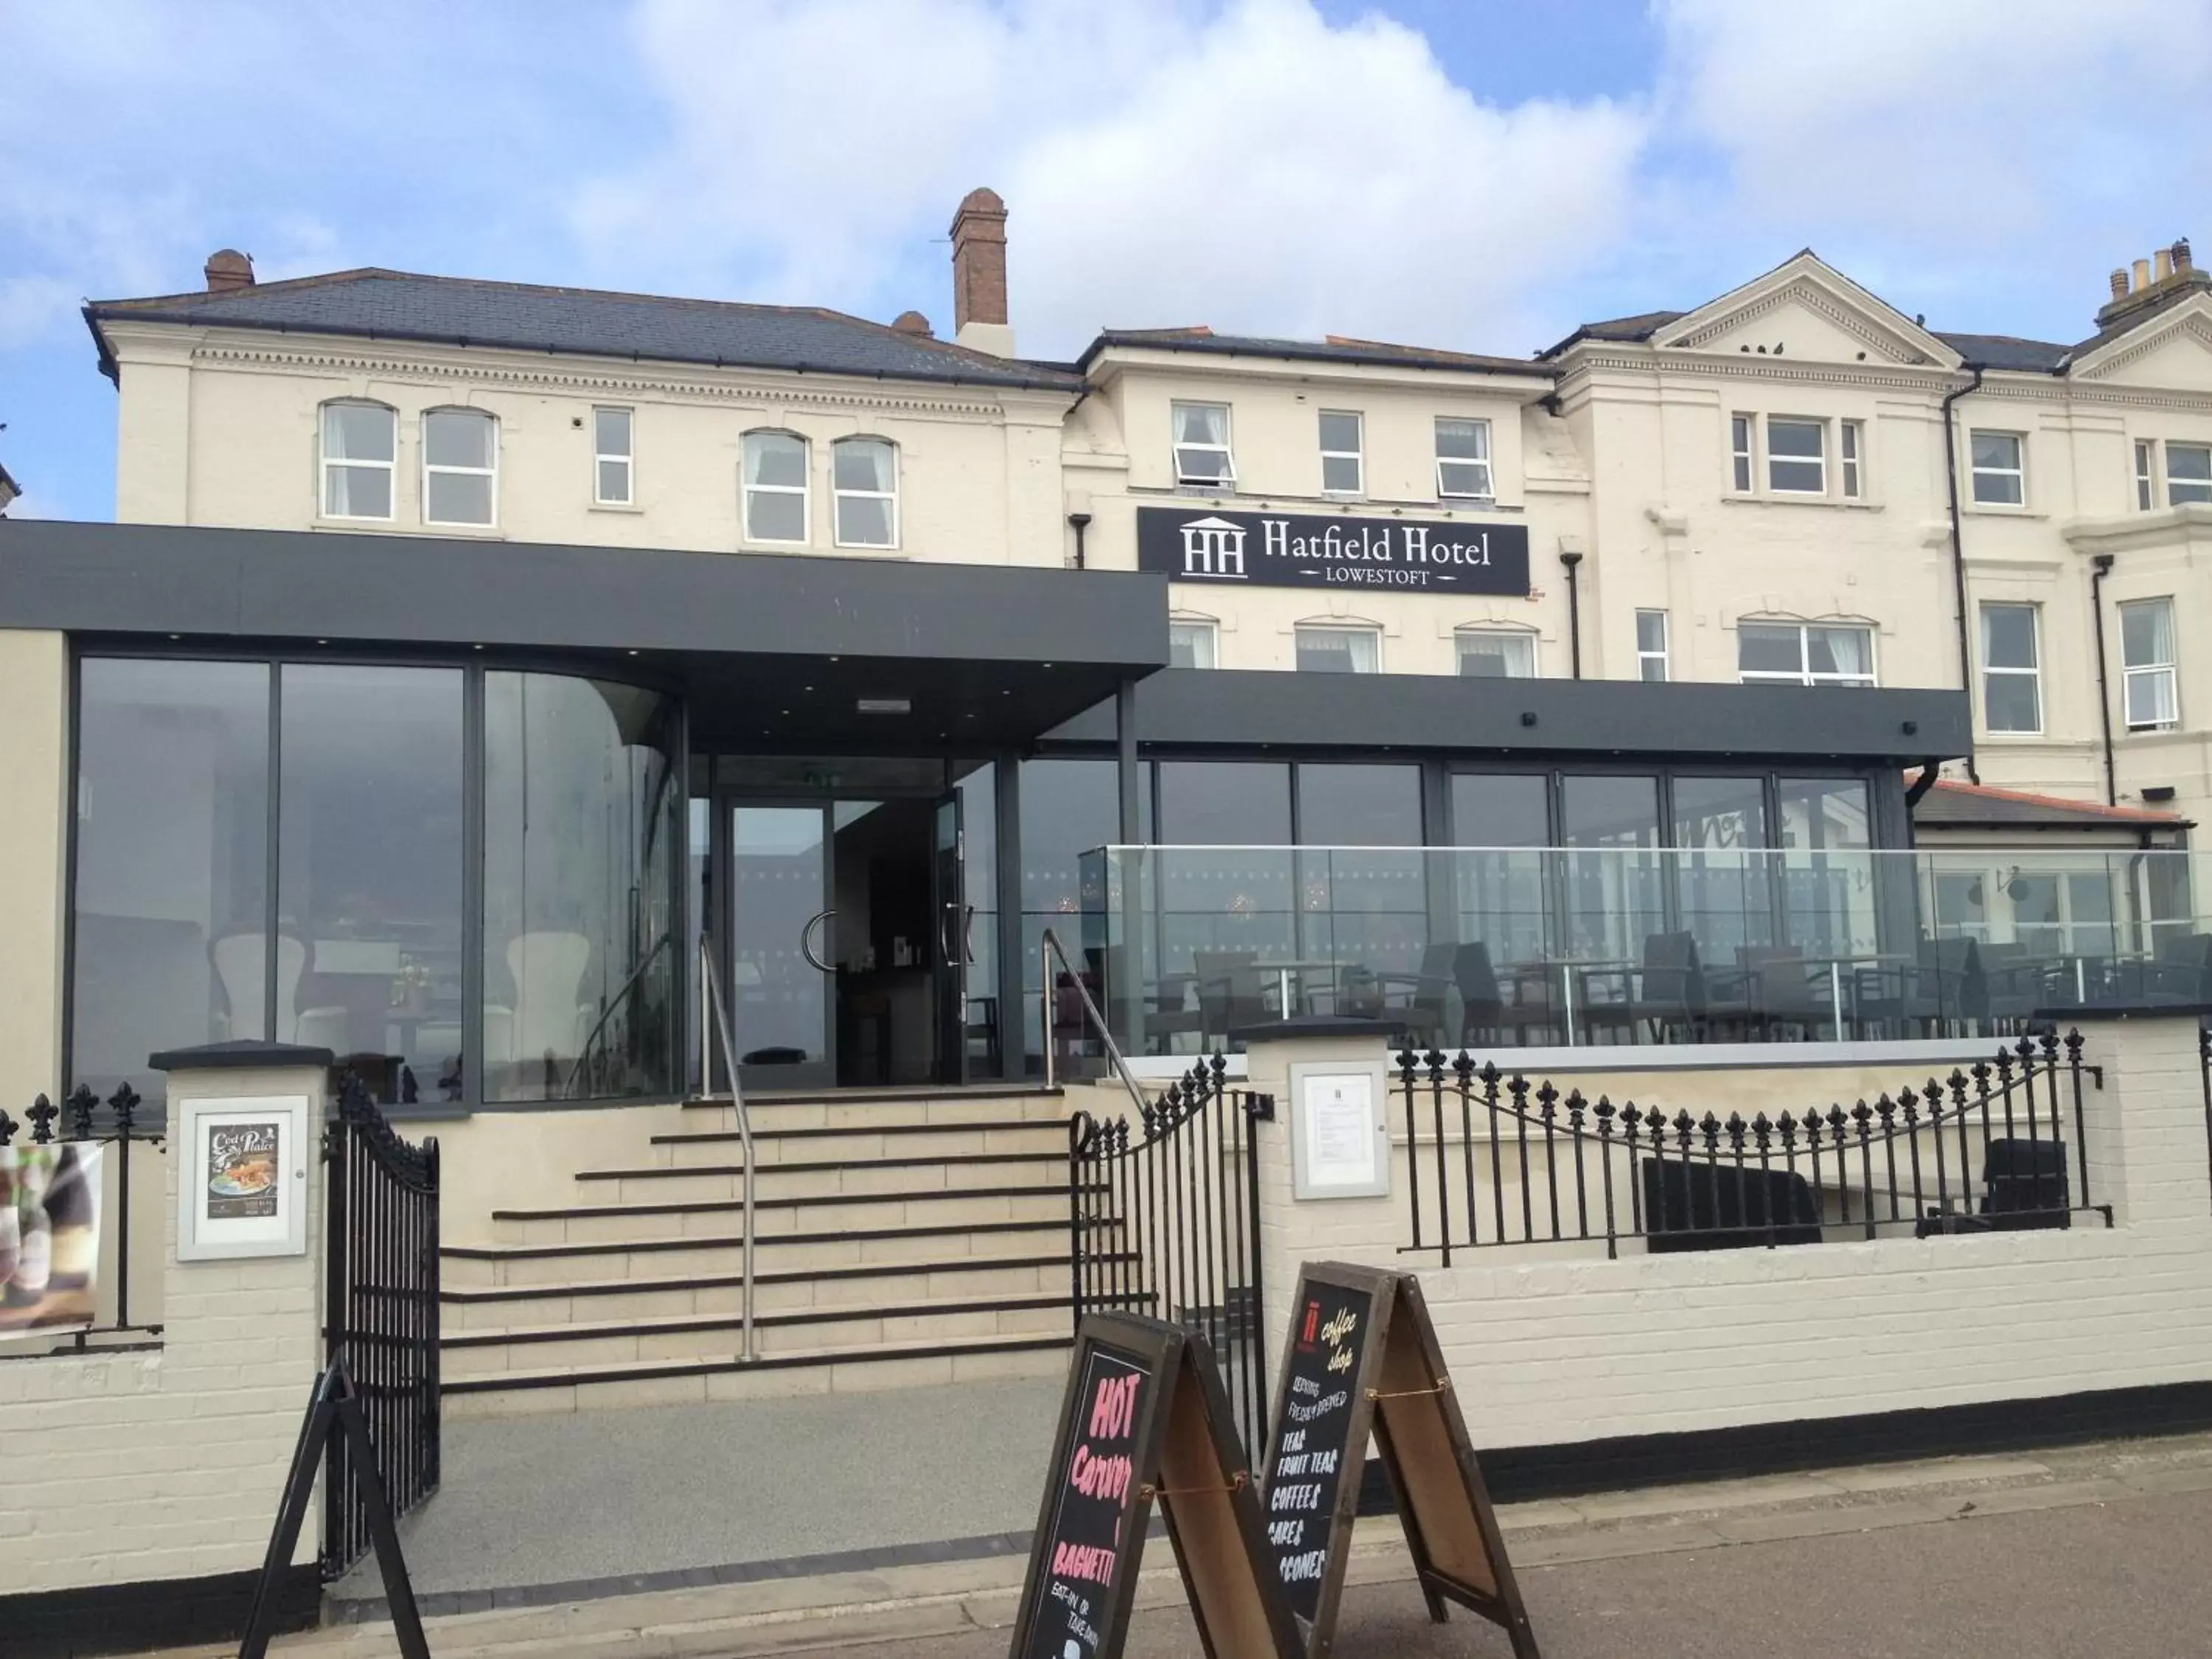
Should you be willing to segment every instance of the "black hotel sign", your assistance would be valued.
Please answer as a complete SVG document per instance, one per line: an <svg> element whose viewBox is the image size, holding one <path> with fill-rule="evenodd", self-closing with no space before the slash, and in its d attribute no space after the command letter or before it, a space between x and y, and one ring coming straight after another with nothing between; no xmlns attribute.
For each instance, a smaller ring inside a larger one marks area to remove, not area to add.
<svg viewBox="0 0 2212 1659"><path fill-rule="evenodd" d="M1139 507L1137 514L1139 568L1182 581L1320 587L1342 586L1478 594L1525 595L1530 591L1528 532L1524 525L1403 519L1212 511L1194 508Z"/></svg>

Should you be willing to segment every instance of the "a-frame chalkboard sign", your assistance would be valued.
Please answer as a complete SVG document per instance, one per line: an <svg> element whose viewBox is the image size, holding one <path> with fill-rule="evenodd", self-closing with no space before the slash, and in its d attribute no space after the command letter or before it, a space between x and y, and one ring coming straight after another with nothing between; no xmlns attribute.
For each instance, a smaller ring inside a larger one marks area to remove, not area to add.
<svg viewBox="0 0 2212 1659"><path fill-rule="evenodd" d="M1442 1623L1449 1600L1504 1627L1517 1659L1538 1659L1538 1650L1486 1488L1417 1281L1412 1275L1346 1265L1308 1263L1300 1272L1281 1368L1263 1498L1269 1556L1282 1596L1298 1621L1308 1659L1330 1656L1370 1431L1381 1454L1431 1617Z"/></svg>
<svg viewBox="0 0 2212 1659"><path fill-rule="evenodd" d="M341 1361L334 1361L318 1379L303 1423L240 1651L240 1659L264 1659L276 1605L326 1448L333 1434L348 1437L401 1659L431 1659L391 1511L376 1468L359 1395Z"/></svg>
<svg viewBox="0 0 2212 1659"><path fill-rule="evenodd" d="M1157 1501L1165 1521L1203 1649L1209 1659L1300 1659L1298 1634L1269 1577L1255 1481L1231 1425L1230 1408L1204 1337L1158 1320L1107 1314L1085 1316L1079 1328L1010 1653L1012 1659L1117 1659L1121 1653L1152 1506Z"/></svg>

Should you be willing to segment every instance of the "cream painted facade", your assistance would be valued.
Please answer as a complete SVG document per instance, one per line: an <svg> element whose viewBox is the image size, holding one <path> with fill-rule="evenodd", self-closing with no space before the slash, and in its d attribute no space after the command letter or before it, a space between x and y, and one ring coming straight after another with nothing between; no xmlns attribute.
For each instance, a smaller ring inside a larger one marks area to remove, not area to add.
<svg viewBox="0 0 2212 1659"><path fill-rule="evenodd" d="M119 521L443 535L545 543L888 557L990 564L1058 563L1060 558L1060 431L1073 392L868 382L843 377L568 358L512 351L112 321L104 326L120 368L117 516ZM332 401L380 404L398 413L398 454L388 520L326 518L319 478L319 409ZM481 410L496 419L495 522L480 529L427 523L423 509L422 422L427 410ZM740 471L746 433L790 432L808 441L809 532L802 543L750 541L740 529ZM884 549L837 546L831 502L832 445L854 435L886 438L897 447L896 545ZM631 411L634 477L630 504L607 506L595 500L594 410Z"/></svg>
<svg viewBox="0 0 2212 1659"><path fill-rule="evenodd" d="M1731 294L1640 331L1597 325L1528 363L1333 342L1328 352L1207 336L1101 337L1078 389L945 386L107 318L101 326L120 369L118 514L124 521L398 532L550 542L1009 564L1070 562L1079 543L1094 568L1133 568L1139 507L1182 505L1525 526L1532 550L1529 592L1495 597L1177 583L1174 617L1200 627L1221 669L1291 669L1303 627L1371 631L1382 672L1454 674L1463 629L1528 635L1540 677L1575 672L1565 556L1577 559L1582 674L1632 680L1653 670L1650 629L1663 626L1668 678L1735 681L1746 622L1866 629L1876 684L1973 689L1981 781L2098 801L2106 788L2091 587L2094 559L2112 556L2101 601L2116 798L2212 817L2212 673L2191 635L2212 607L2212 502L2166 506L2163 471L2138 506L2136 447L2212 443L2212 290L2185 269L2142 319L2068 355L2057 372L1974 367L1968 351L1905 317L1808 252ZM319 513L318 410L335 399L392 408L399 435L390 520L331 520ZM479 409L497 418L496 522L481 530L428 526L422 514L422 416L444 406ZM739 501L744 434L793 432L808 441L810 531L801 544L748 540ZM897 446L897 544L886 550L839 547L833 532L832 444L860 434ZM2118 605L2163 597L2173 604L2179 719L2169 730L2128 730ZM1990 730L1982 663L1984 604L2033 607L2039 731ZM1180 401L1227 408L1237 483L1227 490L1176 484L1170 410ZM1486 422L1495 501L1446 500L1437 494L1436 422ZM594 502L593 410L632 410L635 487L628 506ZM1817 422L1825 467L1817 493L1770 488L1769 422ZM1971 462L1977 433L2017 438L2022 459L2020 505L1978 502ZM1324 491L1317 420L1328 410L1361 416L1361 491ZM1945 399L1952 399L1966 614L1960 617L1945 453ZM1751 440L1738 487L1738 420Z"/></svg>

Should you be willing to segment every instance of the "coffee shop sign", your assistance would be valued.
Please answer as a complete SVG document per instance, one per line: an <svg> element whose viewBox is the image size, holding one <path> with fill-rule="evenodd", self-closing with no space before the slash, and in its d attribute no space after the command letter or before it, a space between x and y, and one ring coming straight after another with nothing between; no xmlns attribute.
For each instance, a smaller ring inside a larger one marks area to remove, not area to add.
<svg viewBox="0 0 2212 1659"><path fill-rule="evenodd" d="M1180 580L1288 586L1335 586L1522 595L1528 591L1528 538L1525 526L1329 516L1214 512L1194 516L1173 509L1140 508L1138 514L1139 568Z"/></svg>

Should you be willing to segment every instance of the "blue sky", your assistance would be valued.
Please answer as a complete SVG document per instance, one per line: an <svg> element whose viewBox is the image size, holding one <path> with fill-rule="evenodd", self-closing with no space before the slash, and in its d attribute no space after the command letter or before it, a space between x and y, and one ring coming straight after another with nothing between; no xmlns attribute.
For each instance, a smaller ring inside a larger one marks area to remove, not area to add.
<svg viewBox="0 0 2212 1659"><path fill-rule="evenodd" d="M988 182L1009 199L1013 319L1025 351L1069 355L1098 326L1201 322L1242 331L1352 334L1507 353L1532 350L1586 318L1699 303L1808 245L1894 303L1945 327L2072 340L2087 333L2109 268L2184 234L2212 238L2212 137L2195 113L2212 70L2212 0L1860 0L1825 9L1738 0L471 0L359 8L327 0L0 0L0 457L27 491L18 513L100 519L112 512L114 392L96 374L82 301L196 288L206 253L228 244L252 252L264 280L360 265L837 307L884 319L913 305L950 327L945 224L965 189Z"/></svg>

